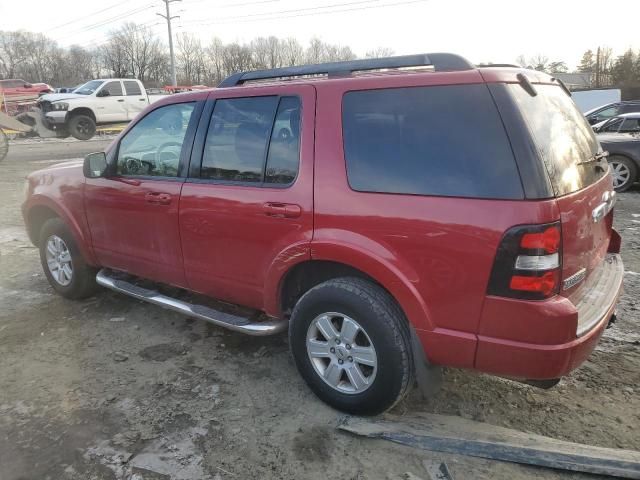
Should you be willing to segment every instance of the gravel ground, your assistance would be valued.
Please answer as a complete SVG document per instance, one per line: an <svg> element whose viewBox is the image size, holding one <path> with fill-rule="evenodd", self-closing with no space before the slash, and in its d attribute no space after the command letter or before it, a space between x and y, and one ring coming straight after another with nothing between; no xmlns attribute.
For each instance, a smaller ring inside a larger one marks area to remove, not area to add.
<svg viewBox="0 0 640 480"><path fill-rule="evenodd" d="M456 479L592 479L588 476L465 457L424 452L378 440L359 439L335 430L340 414L318 401L299 378L289 354L286 336L254 338L237 334L106 291L83 302L71 302L54 295L42 274L36 249L27 241L19 211L24 175L57 159L76 158L105 147L110 139L87 142L13 142L8 157L0 167L0 480L183 479L285 478L402 479L407 471L427 480L424 460L446 460ZM442 389L433 400L423 401L415 391L393 410L407 419L419 412L445 413L586 444L640 450L640 295L640 188L620 195L615 225L622 234L625 269L625 293L620 302L618 322L607 332L589 361L556 387L547 391L463 370L446 369Z"/></svg>

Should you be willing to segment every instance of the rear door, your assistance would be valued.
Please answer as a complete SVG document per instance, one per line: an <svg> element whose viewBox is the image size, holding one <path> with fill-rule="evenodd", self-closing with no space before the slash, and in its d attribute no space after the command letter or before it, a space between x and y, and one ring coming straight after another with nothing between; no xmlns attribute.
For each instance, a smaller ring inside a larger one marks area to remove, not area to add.
<svg viewBox="0 0 640 480"><path fill-rule="evenodd" d="M315 90L311 85L262 87L257 94L253 88L237 89L217 89L210 97L209 114L203 113L194 145L190 177L183 186L180 205L180 227L187 280L191 289L228 301L259 309L264 308L263 295L268 274L276 266L299 257L311 240L313 229L313 159L315 100Z"/></svg>
<svg viewBox="0 0 640 480"><path fill-rule="evenodd" d="M573 296L584 282L580 281L572 285L574 280L588 278L602 262L607 252L611 228L611 216L605 214L610 210L613 191L606 159L598 156L600 147L590 127L571 99L559 86L536 84L537 96L531 96L518 84L511 84L509 88L528 125L547 172L559 207L563 241L562 273L564 281L562 295Z"/></svg>
<svg viewBox="0 0 640 480"><path fill-rule="evenodd" d="M125 91L124 101L128 120L132 120L149 104L146 93L142 88L140 83L136 80L123 80L123 84Z"/></svg>

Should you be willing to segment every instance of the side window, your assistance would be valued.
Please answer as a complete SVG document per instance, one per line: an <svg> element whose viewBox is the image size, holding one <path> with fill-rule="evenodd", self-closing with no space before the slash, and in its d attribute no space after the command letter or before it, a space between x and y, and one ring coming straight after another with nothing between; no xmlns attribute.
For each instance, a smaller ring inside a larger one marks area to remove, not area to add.
<svg viewBox="0 0 640 480"><path fill-rule="evenodd" d="M603 127L601 130L603 132L617 132L621 125L623 120L619 118L618 119L614 119L610 121L605 125Z"/></svg>
<svg viewBox="0 0 640 480"><path fill-rule="evenodd" d="M214 108L206 138L200 177L206 179L243 182L263 182L264 162L270 137L275 114L278 106L278 97L274 96L217 100Z"/></svg>
<svg viewBox="0 0 640 480"><path fill-rule="evenodd" d="M619 112L619 108L616 106L612 107L610 107L603 110L595 114L595 117L601 121L616 116Z"/></svg>
<svg viewBox="0 0 640 480"><path fill-rule="evenodd" d="M124 176L150 176L177 177L181 151L186 133L195 105L194 103L168 105L155 109L138 122L126 135L120 142L117 160L117 174Z"/></svg>
<svg viewBox="0 0 640 480"><path fill-rule="evenodd" d="M138 83L139 82L128 80L123 81L127 97L128 96L137 96L142 95L142 92Z"/></svg>
<svg viewBox="0 0 640 480"><path fill-rule="evenodd" d="M632 132L636 132L640 131L640 119L636 118L626 118L621 126L619 132L623 132L627 133Z"/></svg>
<svg viewBox="0 0 640 480"><path fill-rule="evenodd" d="M281 97L272 132L265 172L265 182L273 184L290 184L295 180L298 171L300 152L300 130L301 114L300 99L296 97Z"/></svg>
<svg viewBox="0 0 640 480"><path fill-rule="evenodd" d="M495 105L486 85L452 85L448 86L416 87L347 92L343 99L343 139L348 181L352 189L359 191L406 194L515 199L523 198L522 186L510 144Z"/></svg>
<svg viewBox="0 0 640 480"><path fill-rule="evenodd" d="M120 81L111 81L106 84L102 89L108 91L110 96L122 96L123 94L122 87Z"/></svg>

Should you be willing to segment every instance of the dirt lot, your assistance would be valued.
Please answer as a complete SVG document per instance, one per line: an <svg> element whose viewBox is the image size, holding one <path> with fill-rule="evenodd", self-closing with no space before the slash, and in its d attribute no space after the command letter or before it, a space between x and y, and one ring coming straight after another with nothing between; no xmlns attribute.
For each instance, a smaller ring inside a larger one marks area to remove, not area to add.
<svg viewBox="0 0 640 480"><path fill-rule="evenodd" d="M76 158L105 147L107 141L69 142L57 141L15 143L0 170L0 479L128 479L135 473L138 479L218 479L281 478L402 479L407 471L427 480L423 459L446 460L455 479L585 479L593 477L451 455L423 452L377 440L359 439L335 430L340 414L319 402L304 385L291 360L285 335L262 339L243 336L106 291L84 302L70 302L53 294L41 272L37 251L27 240L19 213L24 175L59 158ZM619 196L616 224L624 239L625 293L619 308L619 321L607 333L588 363L548 392L500 379L458 370L446 370L442 392L427 402L415 392L393 410L409 419L417 412L443 413L592 445L640 450L640 189Z"/></svg>

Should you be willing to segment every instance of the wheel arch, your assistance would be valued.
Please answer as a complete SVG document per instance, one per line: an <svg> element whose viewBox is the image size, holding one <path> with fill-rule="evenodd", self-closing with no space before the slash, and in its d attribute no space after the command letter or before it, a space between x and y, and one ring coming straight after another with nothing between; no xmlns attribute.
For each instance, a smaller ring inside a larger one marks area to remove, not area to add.
<svg viewBox="0 0 640 480"><path fill-rule="evenodd" d="M416 278L413 269L405 271L380 256L349 245L334 243L319 243L313 242L310 258L303 259L282 272L278 282L268 295L275 300L275 304L267 305L267 311L280 317L291 310L297 298L314 286L332 278L343 276L354 276L367 279L387 291L397 304L413 328L423 330L433 330L434 327L430 320L427 308L411 280Z"/></svg>
<svg viewBox="0 0 640 480"><path fill-rule="evenodd" d="M24 214L25 223L30 240L34 245L39 247L40 233L43 226L46 221L52 218L60 218L69 228L74 239L86 262L91 265L97 265L91 246L90 240L81 227L76 219L62 206L54 202L46 196L37 196L31 198L28 206L25 207Z"/></svg>
<svg viewBox="0 0 640 480"><path fill-rule="evenodd" d="M85 115L90 117L95 122L96 122L96 118L95 114L91 108L87 107L79 107L69 111L67 117L67 121L68 121L73 117L79 115Z"/></svg>

